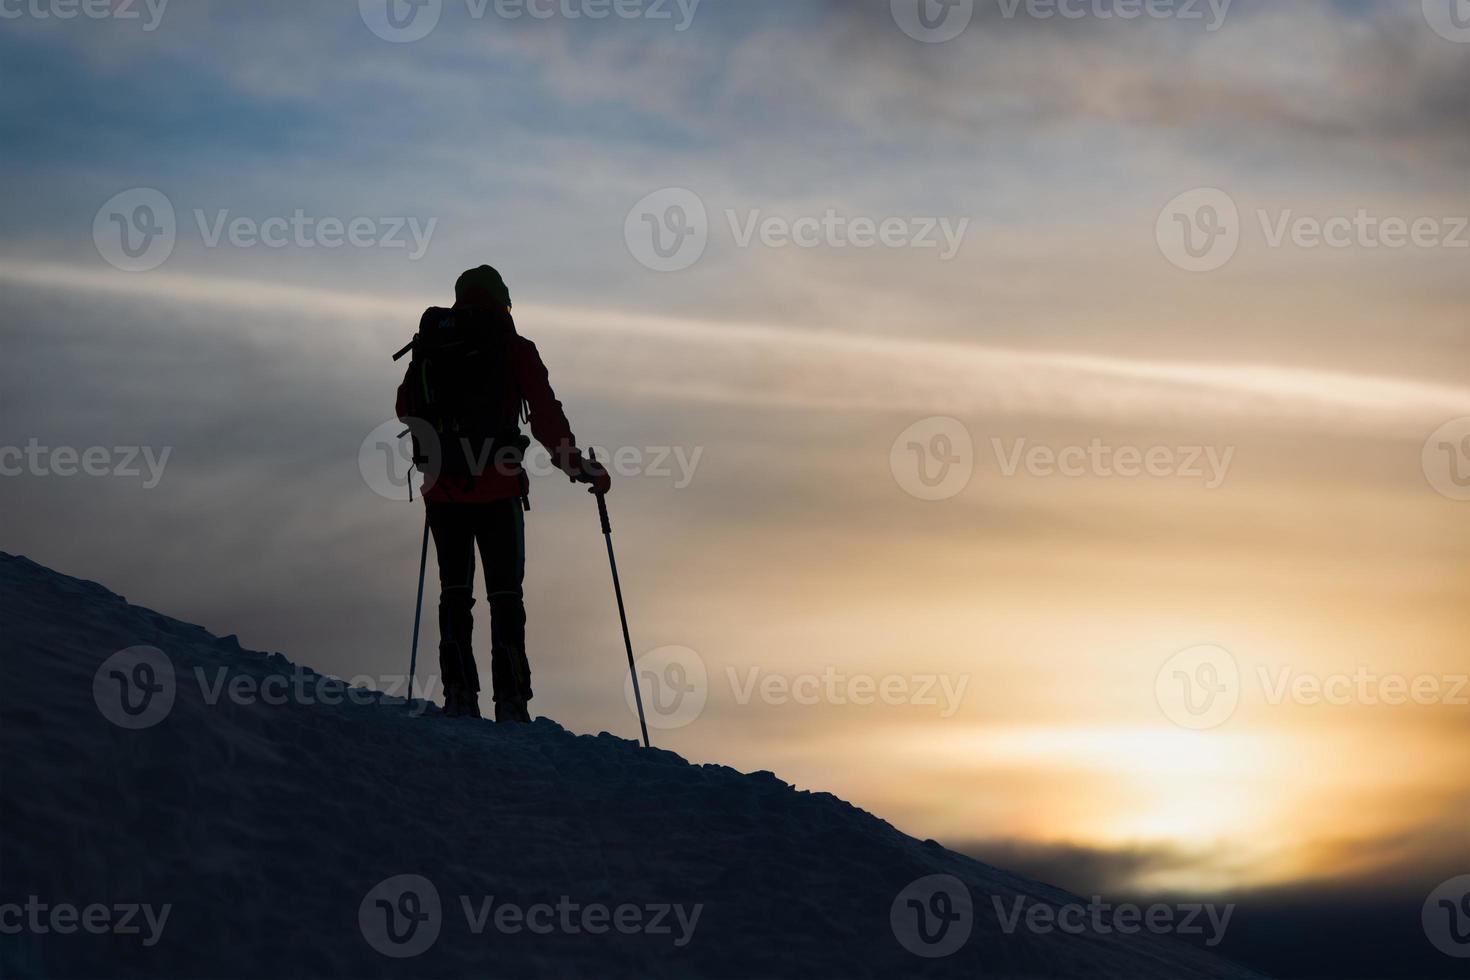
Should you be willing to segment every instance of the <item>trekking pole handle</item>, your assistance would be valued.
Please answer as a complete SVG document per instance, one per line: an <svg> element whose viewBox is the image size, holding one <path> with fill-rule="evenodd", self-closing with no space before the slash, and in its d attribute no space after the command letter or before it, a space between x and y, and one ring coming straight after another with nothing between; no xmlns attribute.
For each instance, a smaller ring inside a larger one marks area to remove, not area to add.
<svg viewBox="0 0 1470 980"><path fill-rule="evenodd" d="M598 505L602 531L606 535L610 535L611 531L610 520L604 494L599 493L595 494ZM589 449L588 458L591 462L596 463L595 449Z"/></svg>

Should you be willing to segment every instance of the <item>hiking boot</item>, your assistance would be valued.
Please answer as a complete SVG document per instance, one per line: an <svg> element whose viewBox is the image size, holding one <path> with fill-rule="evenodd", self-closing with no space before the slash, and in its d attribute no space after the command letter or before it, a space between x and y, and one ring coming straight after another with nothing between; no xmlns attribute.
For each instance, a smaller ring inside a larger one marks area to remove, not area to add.
<svg viewBox="0 0 1470 980"><path fill-rule="evenodd" d="M526 701L496 701L495 706L495 720L499 723L528 723L532 721Z"/></svg>
<svg viewBox="0 0 1470 980"><path fill-rule="evenodd" d="M457 687L447 687L445 691L445 701L443 712L445 716L451 718L468 717L478 719L482 717L478 701L477 692L473 692Z"/></svg>

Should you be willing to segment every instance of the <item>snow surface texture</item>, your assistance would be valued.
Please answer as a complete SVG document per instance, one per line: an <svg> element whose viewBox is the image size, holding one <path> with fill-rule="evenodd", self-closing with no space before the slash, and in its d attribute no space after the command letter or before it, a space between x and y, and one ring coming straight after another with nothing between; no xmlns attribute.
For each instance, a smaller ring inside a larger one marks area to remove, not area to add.
<svg viewBox="0 0 1470 980"><path fill-rule="evenodd" d="M689 764L676 755L608 735L576 736L545 719L523 727L445 718L432 706L376 694L320 704L319 675L134 605L100 587L0 553L0 958L0 977L969 977L1215 978L1253 975L1174 940L1145 935L1003 932L992 902L1059 905L1072 897L911 837L829 794L798 791L771 775ZM272 675L307 685L313 703L265 684Z"/></svg>

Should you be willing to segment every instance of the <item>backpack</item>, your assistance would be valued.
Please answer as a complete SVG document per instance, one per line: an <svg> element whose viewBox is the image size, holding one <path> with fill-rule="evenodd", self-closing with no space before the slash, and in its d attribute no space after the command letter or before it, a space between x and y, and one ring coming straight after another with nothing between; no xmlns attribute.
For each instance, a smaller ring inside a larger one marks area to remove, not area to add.
<svg viewBox="0 0 1470 980"><path fill-rule="evenodd" d="M413 351L409 371L412 415L424 424L413 428L414 463L429 479L461 479L470 487L479 475L492 469L520 474L522 456L530 444L520 431L524 400L518 386L511 348L517 337L510 314L471 308L450 309L430 308L422 317L417 335L397 356Z"/></svg>

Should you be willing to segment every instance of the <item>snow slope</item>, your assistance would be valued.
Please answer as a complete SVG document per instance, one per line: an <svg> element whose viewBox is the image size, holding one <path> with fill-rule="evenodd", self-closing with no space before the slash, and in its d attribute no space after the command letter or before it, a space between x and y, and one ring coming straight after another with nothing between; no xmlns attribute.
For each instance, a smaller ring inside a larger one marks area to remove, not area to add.
<svg viewBox="0 0 1470 980"><path fill-rule="evenodd" d="M547 720L520 727L444 719L435 708L376 694L324 705L318 675L137 606L93 584L59 575L23 558L0 555L0 977L531 977L1115 977L1130 980L1250 977L1248 972L1167 938L1002 930L993 902L1058 905L1071 897L913 838L828 794L798 791L770 775L700 765L608 735L576 736ZM923 911L929 944L915 934ZM144 644L163 652L117 653Z"/></svg>

